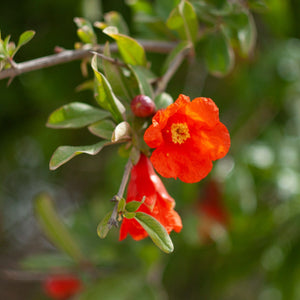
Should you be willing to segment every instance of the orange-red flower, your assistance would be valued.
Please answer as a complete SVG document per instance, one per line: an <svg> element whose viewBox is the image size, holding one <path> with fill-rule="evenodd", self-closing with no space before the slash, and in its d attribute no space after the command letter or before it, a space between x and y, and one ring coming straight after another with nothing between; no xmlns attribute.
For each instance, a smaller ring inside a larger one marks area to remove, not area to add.
<svg viewBox="0 0 300 300"><path fill-rule="evenodd" d="M53 276L49 276L43 284L44 285L44 289L48 296L52 298L53 299L64 300L68 299L78 293L82 287L81 281L76 277L73 275L51 275Z"/></svg>
<svg viewBox="0 0 300 300"><path fill-rule="evenodd" d="M169 234L173 229L178 233L182 227L181 219L177 212L174 210L175 202L173 198L169 195L160 179L155 172L149 159L143 154L141 154L139 161L132 169L127 195L126 202L134 201L141 201L145 197L144 203L139 207L138 211L149 214L162 224ZM122 223L120 230L120 240L123 240L129 233L136 241L145 238L148 234L135 219L128 219L124 217Z"/></svg>
<svg viewBox="0 0 300 300"><path fill-rule="evenodd" d="M152 120L152 124L146 131L143 138L150 148L156 148L153 152L151 158L151 162L158 173L167 178L178 178L185 182L190 183L199 181L208 175L212 168L212 162L225 156L229 150L230 144L230 138L228 130L219 120L219 111L212 99L200 97L190 101L190 98L184 95L180 95L176 101L163 110L159 110L154 116Z"/></svg>
<svg viewBox="0 0 300 300"><path fill-rule="evenodd" d="M210 180L204 188L204 194L200 201L197 205L197 210L200 216L199 233L203 241L207 242L212 240L212 236L214 236L217 228L219 232L219 237L221 237L221 234L225 232L224 230L229 229L230 218L229 214L223 202L223 197L220 185L214 180Z"/></svg>
<svg viewBox="0 0 300 300"><path fill-rule="evenodd" d="M210 180L205 187L204 194L204 196L199 204L199 211L202 215L203 214L226 227L229 225L229 216L223 203L223 198L220 186L219 185L216 181L212 180Z"/></svg>

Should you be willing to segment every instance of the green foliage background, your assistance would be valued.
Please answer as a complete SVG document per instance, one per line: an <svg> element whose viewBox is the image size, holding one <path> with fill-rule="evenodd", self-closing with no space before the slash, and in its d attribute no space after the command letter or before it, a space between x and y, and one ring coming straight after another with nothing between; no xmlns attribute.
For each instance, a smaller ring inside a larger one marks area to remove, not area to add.
<svg viewBox="0 0 300 300"><path fill-rule="evenodd" d="M202 61L190 66L185 62L170 83L168 91L175 99L180 92L192 97L205 96L214 99L220 109L220 117L231 133L232 147L227 157L216 164L211 176L222 181L225 203L231 218L231 224L227 238L210 244L202 244L197 229L200 217L195 212L195 205L208 178L197 184L188 185L175 180L164 180L170 194L176 199L177 209L182 216L184 228L181 234L171 234L175 247L175 252L167 256L154 247L150 239L135 242L130 239L119 243L117 230L113 230L105 240L99 240L96 231L97 225L111 207L109 200L118 189L126 160L117 155L118 147L106 149L95 157L81 156L56 171L49 171L48 163L52 153L61 144L78 145L98 142L96 138L82 130L54 130L45 127L48 115L58 107L74 101L96 104L90 91L77 92L75 88L83 81L78 61L21 75L8 88L4 79L0 83L0 146L0 299L47 299L41 290L39 281L30 280L33 270L48 274L49 266L62 265L73 270L74 266L70 259L56 250L45 238L34 216L33 199L37 193L47 191L55 200L56 207L78 242L83 252L99 268L99 278L95 281L87 274L83 277L89 289L80 299L240 299L281 300L300 299L300 142L300 39L299 3L295 0L268 0L267 8L253 14L257 29L257 46L248 60L237 56L234 70L224 78L216 78L208 75ZM1 31L4 36L11 34L14 41L24 30L36 30L36 37L17 54L15 61L19 62L51 54L56 45L72 50L77 39L73 18L80 15L92 21L101 18L102 13L114 10L119 11L128 23L132 33L137 37L140 30L133 25L131 9L122 1L102 1L102 5L95 0L67 1L20 1L12 0L1 3L0 20ZM10 277L3 271L19 269L21 265L26 270L27 278ZM154 67L160 64L164 56L151 53L148 57ZM168 7L170 1L161 1ZM45 252L52 256L44 257Z"/></svg>

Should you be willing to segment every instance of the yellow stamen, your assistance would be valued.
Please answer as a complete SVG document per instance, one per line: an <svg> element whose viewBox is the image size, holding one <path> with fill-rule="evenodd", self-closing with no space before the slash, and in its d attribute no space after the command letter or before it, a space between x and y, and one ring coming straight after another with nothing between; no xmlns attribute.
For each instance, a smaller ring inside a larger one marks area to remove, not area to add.
<svg viewBox="0 0 300 300"><path fill-rule="evenodd" d="M178 144L176 143L180 144L184 143L190 136L189 129L186 123L173 123L171 127L171 131L172 139L173 143Z"/></svg>

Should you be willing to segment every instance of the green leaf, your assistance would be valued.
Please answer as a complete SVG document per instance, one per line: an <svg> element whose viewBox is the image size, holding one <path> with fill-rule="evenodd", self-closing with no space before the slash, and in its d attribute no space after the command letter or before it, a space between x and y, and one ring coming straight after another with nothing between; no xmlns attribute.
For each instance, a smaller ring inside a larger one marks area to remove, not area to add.
<svg viewBox="0 0 300 300"><path fill-rule="evenodd" d="M81 28L77 29L77 34L81 41L86 44L93 44L94 40L94 34L91 34L91 32L84 30L86 28Z"/></svg>
<svg viewBox="0 0 300 300"><path fill-rule="evenodd" d="M149 82L149 74L147 69L140 66L129 66L132 73L138 84L140 94L149 96L152 100L153 96L153 90L151 85Z"/></svg>
<svg viewBox="0 0 300 300"><path fill-rule="evenodd" d="M56 210L53 204L52 200L48 194L43 193L38 195L35 200L35 212L40 224L50 241L57 247L66 253L71 257L77 262L83 261L84 257L80 249L75 241L72 236L70 232L61 219Z"/></svg>
<svg viewBox="0 0 300 300"><path fill-rule="evenodd" d="M131 212L136 212L143 203L145 201L131 201L127 203L125 207L126 211Z"/></svg>
<svg viewBox="0 0 300 300"><path fill-rule="evenodd" d="M51 128L79 128L84 127L97 121L101 120L110 116L109 112L96 108L84 103L74 102L63 106L54 111L49 117L46 125Z"/></svg>
<svg viewBox="0 0 300 300"><path fill-rule="evenodd" d="M268 8L268 7L265 0L248 0L247 3L247 4L249 7L249 9L254 10L258 12L266 12Z"/></svg>
<svg viewBox="0 0 300 300"><path fill-rule="evenodd" d="M21 266L26 269L34 270L47 271L52 270L55 268L61 268L65 269L74 267L74 261L69 258L68 256L61 254L35 254L30 256L29 256L22 260L21 262Z"/></svg>
<svg viewBox="0 0 300 300"><path fill-rule="evenodd" d="M121 14L115 11L111 11L107 13L104 16L105 23L109 26L112 26L117 27L119 33L120 32L121 34L128 35L129 33L128 27L127 25Z"/></svg>
<svg viewBox="0 0 300 300"><path fill-rule="evenodd" d="M193 43L196 41L198 30L198 25L197 16L194 8L192 4L186 0L182 0L173 10L170 15L167 21L167 26L171 29L177 31L182 39Z"/></svg>
<svg viewBox="0 0 300 300"><path fill-rule="evenodd" d="M8 47L11 35L10 37L10 35L6 37L3 42L3 48L5 49L5 53L6 53L8 57L9 55Z"/></svg>
<svg viewBox="0 0 300 300"><path fill-rule="evenodd" d="M242 27L238 30L238 38L240 46L241 54L244 56L248 56L252 51L255 45L256 41L256 34L257 36L256 27L253 18L251 14L247 14L247 21L246 26Z"/></svg>
<svg viewBox="0 0 300 300"><path fill-rule="evenodd" d="M191 48L191 46L190 42L186 41L181 41L181 42L177 44L175 48L171 51L166 60L162 68L162 74L164 74L170 67L178 55L182 55Z"/></svg>
<svg viewBox="0 0 300 300"><path fill-rule="evenodd" d="M77 33L78 36L83 43L90 44L95 44L97 43L97 39L95 33L93 29L93 27L89 21L83 18L79 18L77 17L73 19L78 28Z"/></svg>
<svg viewBox="0 0 300 300"><path fill-rule="evenodd" d="M231 47L230 46L226 37L222 31L218 31L206 37L208 38L204 43L204 50L205 60L206 66L208 70L212 75L221 77L225 75L230 72L234 64L234 55Z"/></svg>
<svg viewBox="0 0 300 300"><path fill-rule="evenodd" d="M110 120L102 120L100 121L95 123L89 126L88 129L91 133L99 137L109 140L111 140L113 132L116 126L115 123Z"/></svg>
<svg viewBox="0 0 300 300"><path fill-rule="evenodd" d="M135 219L146 231L156 246L157 246L163 251L167 253L173 252L174 248L174 247L171 239L164 227L154 218L151 216L142 212L136 212L136 216Z"/></svg>
<svg viewBox="0 0 300 300"><path fill-rule="evenodd" d="M145 52L142 46L134 39L118 32L117 28L112 26L109 26L103 30L103 32L115 40L118 46L118 48L123 59L125 63L132 65L137 65L146 66L147 64Z"/></svg>
<svg viewBox="0 0 300 300"><path fill-rule="evenodd" d="M27 43L34 37L35 33L35 31L30 30L23 32L20 36L16 47L13 51L12 50L10 55L12 59L15 54L16 54L19 49Z"/></svg>
<svg viewBox="0 0 300 300"><path fill-rule="evenodd" d="M237 44L239 52L243 57L248 56L253 49L255 45L256 39L256 27L252 15L247 11L238 11L223 18L226 24L224 28L229 37L234 44Z"/></svg>
<svg viewBox="0 0 300 300"><path fill-rule="evenodd" d="M7 51L10 57L14 57L13 56L16 51L16 47L14 42L11 42L7 44Z"/></svg>
<svg viewBox="0 0 300 300"><path fill-rule="evenodd" d="M74 157L78 155L83 153L91 155L95 155L99 153L102 149L102 148L107 145L111 143L110 142L106 140L104 140L92 145L82 146L61 146L56 149L51 158L49 166L51 171L56 169L70 160Z"/></svg>
<svg viewBox="0 0 300 300"><path fill-rule="evenodd" d="M123 105L117 98L114 94L112 89L109 83L105 77L102 73L98 71L97 64L97 56L95 55L92 60L92 67L94 71L96 83L96 91L95 98L99 105L105 109L110 111L113 117L118 123L124 120L125 109Z"/></svg>
<svg viewBox="0 0 300 300"><path fill-rule="evenodd" d="M121 67L110 62L104 59L103 58L102 62L105 75L107 79L110 83L113 90L116 95L117 96L124 99L129 103L131 103L130 102L134 96L131 92L129 83L123 72ZM110 51L109 48L109 44L107 43L104 48L103 52L105 56L110 57L111 57Z"/></svg>
<svg viewBox="0 0 300 300"><path fill-rule="evenodd" d="M162 109L164 109L174 102L172 96L166 93L162 93L158 95L157 95L154 100L156 107L157 110Z"/></svg>
<svg viewBox="0 0 300 300"><path fill-rule="evenodd" d="M111 227L108 223L109 219L110 220L112 213L113 212L110 212L106 214L106 215L99 224L97 228L97 233L99 237L103 239L104 238L106 237Z"/></svg>
<svg viewBox="0 0 300 300"><path fill-rule="evenodd" d="M10 37L9 35L8 37L6 37L4 41L0 40L0 51L1 57L5 58L9 57L9 55L6 48L7 48L7 43L6 45L7 38L9 41Z"/></svg>
<svg viewBox="0 0 300 300"><path fill-rule="evenodd" d="M17 49L18 49L22 46L29 42L34 36L35 35L35 31L29 30L21 34L21 36L19 38L17 45Z"/></svg>
<svg viewBox="0 0 300 300"><path fill-rule="evenodd" d="M122 197L119 201L118 206L118 212L124 212L126 204L126 200Z"/></svg>
<svg viewBox="0 0 300 300"><path fill-rule="evenodd" d="M136 213L134 212L125 212L124 215L124 217L128 219L132 219L136 217Z"/></svg>

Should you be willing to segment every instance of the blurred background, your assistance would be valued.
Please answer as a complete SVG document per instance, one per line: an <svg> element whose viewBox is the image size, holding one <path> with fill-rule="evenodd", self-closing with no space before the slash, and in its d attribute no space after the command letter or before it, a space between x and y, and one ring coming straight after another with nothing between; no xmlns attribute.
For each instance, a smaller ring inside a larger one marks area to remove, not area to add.
<svg viewBox="0 0 300 300"><path fill-rule="evenodd" d="M97 225L111 207L109 200L117 192L126 160L118 156L118 146L105 150L93 157L82 155L55 171L50 171L48 166L51 155L59 145L94 144L98 139L84 130L53 130L45 127L48 115L60 106L75 101L96 104L91 91L76 91L76 87L85 80L81 74L79 61L24 74L18 77L7 87L7 80L0 81L0 281L0 299L49 299L42 289L43 279L56 268L75 271L71 259L65 254L59 251L47 240L34 214L33 200L38 193L47 192L53 199L57 209L86 256L98 269L97 279L90 274L81 273L81 279L89 291L82 299L223 299L300 300L300 40L300 3L296 0L267 0L267 7L253 13L257 29L257 44L249 58L241 58L237 54L234 68L227 77L219 78L208 75L202 62L191 65L185 62L169 84L167 91L176 99L180 92L192 97L203 96L212 98L220 108L220 119L230 130L232 143L230 153L223 159L215 163L213 172L198 184L185 184L177 180L164 180L168 191L176 201L176 209L182 217L184 230L179 234L171 233L175 248L174 254L166 255L154 246L149 238L136 243L131 238L118 242L118 230L112 230L106 239L100 241L96 231ZM133 11L124 1L60 0L22 1L12 0L1 3L0 26L2 37L12 34L12 40L16 40L21 33L31 29L36 31L35 38L16 55L15 60L20 62L52 54L56 45L72 50L77 39L74 17L84 17L92 21L101 20L104 13L113 10L120 12L126 21L133 37L145 37L133 21ZM154 72L166 56L158 54L148 54Z"/></svg>

